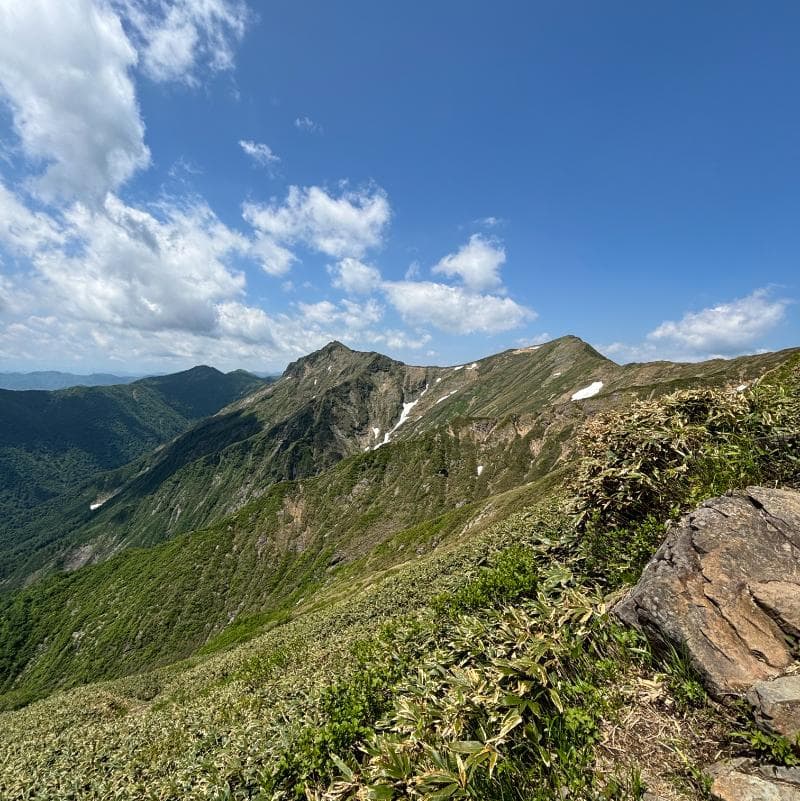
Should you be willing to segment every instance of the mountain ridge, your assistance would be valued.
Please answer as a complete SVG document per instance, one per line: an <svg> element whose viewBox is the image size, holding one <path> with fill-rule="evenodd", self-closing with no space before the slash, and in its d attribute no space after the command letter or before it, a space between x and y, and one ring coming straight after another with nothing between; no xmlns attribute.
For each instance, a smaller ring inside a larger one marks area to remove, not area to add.
<svg viewBox="0 0 800 801"><path fill-rule="evenodd" d="M342 459L450 425L461 418L501 421L508 416L525 419L515 438L526 445L544 473L565 456L569 438L588 414L687 385L745 381L787 357L786 352L704 363L619 366L576 337L569 336L524 349L510 349L469 364L441 367L406 365L374 351L354 351L335 341L291 363L277 381L260 388L206 418L121 473L103 477L81 492L82 504L71 502L68 516L56 515L52 527L39 534L45 546L31 545L27 557L20 556L11 571L0 562L0 581L13 585L51 570L99 561L123 547L148 546L231 515L279 481L304 479L323 472ZM597 382L603 383L598 395L574 403L571 395ZM107 498L100 508L88 509L100 497Z"/></svg>
<svg viewBox="0 0 800 801"><path fill-rule="evenodd" d="M233 373L226 375L212 368L200 367L177 374L141 379L127 384L102 387L73 387L57 390L0 390L0 497L0 557L11 547L19 546L25 526L37 526L36 509L49 502L59 502L100 471L119 468L185 430L192 422L213 412L251 389L261 386L266 382L248 374Z"/></svg>

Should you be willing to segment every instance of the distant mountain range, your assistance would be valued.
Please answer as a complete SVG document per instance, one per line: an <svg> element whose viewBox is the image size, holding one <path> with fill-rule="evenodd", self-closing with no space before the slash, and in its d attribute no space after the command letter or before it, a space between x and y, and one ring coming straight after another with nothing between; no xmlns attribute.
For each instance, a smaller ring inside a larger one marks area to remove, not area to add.
<svg viewBox="0 0 800 801"><path fill-rule="evenodd" d="M30 390L0 390L0 565L24 543L26 527L32 526L41 538L45 527L40 517L41 505L55 499L59 508L68 502L70 493L98 472L119 468L184 431L195 421L208 416L268 382L241 370L225 374L213 368L201 366L180 373L136 380L130 383L101 387L74 387L52 391Z"/></svg>
<svg viewBox="0 0 800 801"><path fill-rule="evenodd" d="M132 383L139 380L144 376L136 375L120 375L101 373L94 373L85 375L56 371L34 371L30 372L0 372L0 389L13 390L55 390L78 386L92 387L97 386L107 386ZM272 380L278 377L270 373L259 372L250 374L263 379Z"/></svg>
<svg viewBox="0 0 800 801"><path fill-rule="evenodd" d="M32 372L0 372L0 389L13 390L56 390L76 386L105 386L130 383L136 380L141 376L122 376L110 374L96 373L85 375L75 374L57 371L36 371Z"/></svg>

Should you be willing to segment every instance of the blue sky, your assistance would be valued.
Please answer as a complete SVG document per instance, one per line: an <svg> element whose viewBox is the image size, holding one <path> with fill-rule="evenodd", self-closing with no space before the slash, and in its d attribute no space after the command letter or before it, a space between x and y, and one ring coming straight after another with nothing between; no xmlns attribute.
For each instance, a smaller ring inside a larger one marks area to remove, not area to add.
<svg viewBox="0 0 800 801"><path fill-rule="evenodd" d="M167 371L199 363L273 371L332 338L417 363L455 363L572 332L618 361L733 355L800 344L797 279L800 250L800 106L798 102L800 6L795 3L467 2L406 3L111 0L0 2L0 369Z"/></svg>

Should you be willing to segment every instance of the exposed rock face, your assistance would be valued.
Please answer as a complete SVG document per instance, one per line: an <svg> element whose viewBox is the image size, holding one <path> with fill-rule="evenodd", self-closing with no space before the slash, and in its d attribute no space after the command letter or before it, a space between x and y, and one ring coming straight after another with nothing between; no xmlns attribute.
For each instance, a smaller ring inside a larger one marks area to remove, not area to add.
<svg viewBox="0 0 800 801"><path fill-rule="evenodd" d="M622 620L642 630L650 637L685 651L713 695L745 697L753 708L757 721L765 728L793 739L800 734L800 674L798 670L800 631L800 492L754 487L742 493L712 499L674 525L629 596L614 609ZM711 796L716 801L800 801L800 769L763 765L741 759L717 763L707 770L713 780Z"/></svg>
<svg viewBox="0 0 800 801"><path fill-rule="evenodd" d="M764 720L795 720L799 706L786 697L791 690L800 701L800 681L790 680L776 685L769 681L783 675L794 662L800 630L800 492L761 488L749 488L747 492L712 499L674 525L632 593L614 609L618 617L655 638L685 651L703 677L710 692L718 697L745 695L755 684L759 687L752 699L765 698Z"/></svg>
<svg viewBox="0 0 800 801"><path fill-rule="evenodd" d="M800 801L800 769L772 766L759 766L747 760L739 759L714 764L707 771L713 780L711 796L714 801Z"/></svg>
<svg viewBox="0 0 800 801"><path fill-rule="evenodd" d="M757 718L762 725L793 740L800 732L800 674L787 676L782 676L766 681L756 683L747 694L747 699L756 711Z"/></svg>

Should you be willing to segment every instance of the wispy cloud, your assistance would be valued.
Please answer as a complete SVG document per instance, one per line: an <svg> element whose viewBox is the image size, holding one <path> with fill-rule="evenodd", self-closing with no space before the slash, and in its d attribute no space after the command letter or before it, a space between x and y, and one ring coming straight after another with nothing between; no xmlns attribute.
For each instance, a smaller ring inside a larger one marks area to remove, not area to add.
<svg viewBox="0 0 800 801"><path fill-rule="evenodd" d="M251 158L256 165L267 168L278 164L281 160L279 156L273 152L269 146L263 143L258 143L251 140L240 140L239 145L245 154Z"/></svg>
<svg viewBox="0 0 800 801"><path fill-rule="evenodd" d="M177 81L193 85L199 82L198 73L204 68L213 72L231 70L234 65L236 47L243 37L249 24L254 18L247 5L241 0L177 0L167 3L157 0L112 0L113 4L127 20L137 47L141 54L141 65L148 77L157 82Z"/></svg>
<svg viewBox="0 0 800 801"><path fill-rule="evenodd" d="M308 133L315 133L320 134L324 132L323 126L306 115L301 115L295 119L294 126L299 130Z"/></svg>

